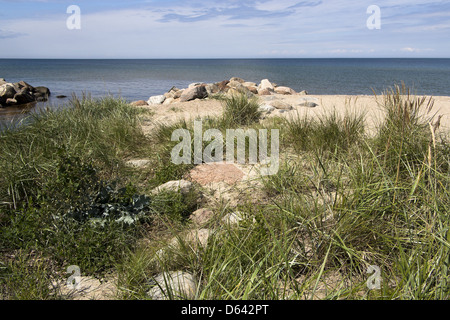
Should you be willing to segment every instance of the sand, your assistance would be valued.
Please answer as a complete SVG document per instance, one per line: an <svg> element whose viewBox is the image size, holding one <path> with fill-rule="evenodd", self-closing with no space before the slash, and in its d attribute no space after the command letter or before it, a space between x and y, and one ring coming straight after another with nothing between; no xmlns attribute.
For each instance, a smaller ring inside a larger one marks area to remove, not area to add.
<svg viewBox="0 0 450 320"><path fill-rule="evenodd" d="M369 130L375 129L377 125L383 118L383 112L378 102L382 102L382 97L369 96L363 95L356 96L346 95L281 95L278 94L270 96L258 96L262 103L274 100L279 100L287 102L293 106L294 110L280 114L277 109L269 116L294 117L308 114L309 116L316 117L327 112L335 110L339 114L344 114L348 111L353 112L366 112L366 124ZM198 100L180 103L180 102L167 105L161 105L144 107L152 111L152 115L144 124L144 131L150 132L156 123L163 123L170 124L182 119L189 121L200 117L201 118L217 116L221 114L223 110L222 102L215 100ZM441 131L450 132L450 97L446 96L433 97L434 107L431 114L436 114L435 118L436 120L438 115L442 115L441 124ZM304 101L313 102L319 105L314 108L310 108L299 106Z"/></svg>

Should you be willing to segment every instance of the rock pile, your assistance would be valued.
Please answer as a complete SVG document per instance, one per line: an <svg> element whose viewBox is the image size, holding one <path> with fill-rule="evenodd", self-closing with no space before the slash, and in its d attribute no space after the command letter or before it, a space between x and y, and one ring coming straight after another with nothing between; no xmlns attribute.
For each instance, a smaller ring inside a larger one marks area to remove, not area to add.
<svg viewBox="0 0 450 320"><path fill-rule="evenodd" d="M286 95L297 95L296 91L288 87L278 85L269 81L268 79L264 79L258 84L253 82L249 82L237 77L234 77L229 80L225 80L217 83L193 83L188 86L188 88L182 89L172 87L169 91L162 95L154 96L150 97L146 104L149 105L165 105L178 102L185 102L194 100L207 98L217 94L224 94L229 96L240 93L246 94L249 98L255 95L268 96L277 94ZM145 105L144 101L138 101L131 103L134 105ZM306 90L298 94L306 94Z"/></svg>
<svg viewBox="0 0 450 320"><path fill-rule="evenodd" d="M49 89L45 87L34 87L23 81L15 83L9 83L4 79L0 78L0 107L16 106L25 105L31 103L47 101L51 93Z"/></svg>

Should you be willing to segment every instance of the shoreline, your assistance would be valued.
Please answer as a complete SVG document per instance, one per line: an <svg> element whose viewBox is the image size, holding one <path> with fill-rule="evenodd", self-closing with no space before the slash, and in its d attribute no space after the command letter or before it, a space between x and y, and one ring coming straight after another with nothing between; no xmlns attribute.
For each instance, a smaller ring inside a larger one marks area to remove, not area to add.
<svg viewBox="0 0 450 320"><path fill-rule="evenodd" d="M383 117L383 111L377 103L375 96L367 95L298 95L276 95L268 96L275 100L286 102L295 105L293 110L281 114L276 112L273 113L268 117L277 116L285 117L298 115L303 116L307 114L311 116L318 116L325 112L335 109L338 114L344 114L346 110L355 111L367 111L365 119L369 130L375 128L377 121ZM167 105L152 105L140 107L153 111L152 121L157 122L170 123L181 119L192 120L198 117L217 116L222 113L223 107L220 101L208 99L210 100L199 100L184 102L178 102ZM431 97L435 102L432 111L436 113L435 120L441 114L441 131L446 132L450 132L450 96L438 96L436 97ZM318 106L313 108L295 106L297 102L302 101L302 99L306 99L317 102ZM149 133L153 127L144 125L144 132ZM264 101L264 97L256 96L262 101ZM382 97L378 95L378 100Z"/></svg>

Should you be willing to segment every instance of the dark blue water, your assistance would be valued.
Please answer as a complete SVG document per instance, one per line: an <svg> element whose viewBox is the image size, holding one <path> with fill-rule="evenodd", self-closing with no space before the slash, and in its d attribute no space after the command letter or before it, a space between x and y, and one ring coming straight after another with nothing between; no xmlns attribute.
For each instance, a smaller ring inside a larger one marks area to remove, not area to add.
<svg viewBox="0 0 450 320"><path fill-rule="evenodd" d="M129 101L140 100L147 100L150 96L162 94L174 86L184 88L194 82L218 82L235 76L257 83L266 78L279 85L288 86L297 91L306 90L312 95L321 94L372 95L372 88L378 93L403 81L418 94L438 96L450 96L450 59L292 59L180 60L30 60L0 59L0 78L4 78L9 82L25 81L34 86L45 86L50 88L53 97L49 103L54 104L65 102L54 98L57 94L69 96L73 93L80 95L84 92L96 97L111 95L124 98Z"/></svg>

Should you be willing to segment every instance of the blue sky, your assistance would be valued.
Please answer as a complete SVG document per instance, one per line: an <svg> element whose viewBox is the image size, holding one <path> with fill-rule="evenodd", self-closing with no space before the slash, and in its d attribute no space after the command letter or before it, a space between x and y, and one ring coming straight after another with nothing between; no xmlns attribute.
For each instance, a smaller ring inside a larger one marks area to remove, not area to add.
<svg viewBox="0 0 450 320"><path fill-rule="evenodd" d="M362 57L433 57L450 58L450 1L390 0L362 0L358 1L336 0L331 1L319 0L193 0L101 1L87 0L78 1L52 0L0 0L0 58L283 58ZM81 10L81 30L68 30L66 23L69 16L66 9L71 5L78 5ZM381 29L370 30L367 26L369 15L366 10L371 4L381 8Z"/></svg>

